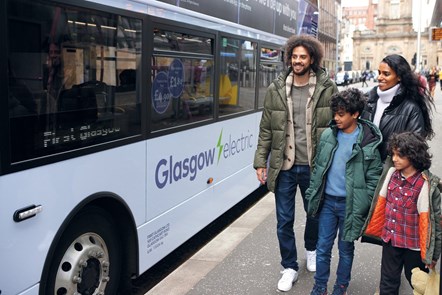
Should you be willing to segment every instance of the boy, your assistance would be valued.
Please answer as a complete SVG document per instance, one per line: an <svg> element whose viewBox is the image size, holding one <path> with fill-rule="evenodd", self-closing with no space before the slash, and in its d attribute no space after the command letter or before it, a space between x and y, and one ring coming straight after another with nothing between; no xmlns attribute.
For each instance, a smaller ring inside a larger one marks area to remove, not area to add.
<svg viewBox="0 0 442 295"><path fill-rule="evenodd" d="M311 295L318 295L327 294L327 285L330 273L331 251L339 228L338 246L339 250L339 262L337 272L337 277L333 290L333 295L345 294L350 281L354 252L354 241L359 238L368 213L375 188L382 170L381 158L377 147L382 142L382 136L379 129L372 123L359 118L365 106L366 101L362 92L354 88L351 88L331 96L331 109L335 118L321 136L314 168L312 174L310 184L306 194L309 201L308 214L312 216L319 214L319 229L317 249L315 282Z"/></svg>
<svg viewBox="0 0 442 295"><path fill-rule="evenodd" d="M427 143L420 135L410 132L405 132L398 134L393 134L388 143L388 150L391 154L394 166L383 173L375 194L364 234L382 240L382 249L380 294L398 294L400 286L401 271L404 267L406 277L411 286L411 270L416 267L428 273L428 268L434 268L441 251L441 227L440 223L441 205L441 198L438 186L439 178L428 171L431 165L431 157Z"/></svg>

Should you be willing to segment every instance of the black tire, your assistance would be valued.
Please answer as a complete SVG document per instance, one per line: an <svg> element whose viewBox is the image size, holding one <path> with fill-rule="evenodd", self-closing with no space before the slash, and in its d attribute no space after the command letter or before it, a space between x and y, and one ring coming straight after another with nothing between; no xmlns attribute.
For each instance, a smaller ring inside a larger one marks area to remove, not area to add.
<svg viewBox="0 0 442 295"><path fill-rule="evenodd" d="M44 295L54 295L75 294L77 292L83 295L101 294L112 295L117 294L121 276L122 260L121 246L116 231L117 227L110 214L99 208L95 207L90 207L77 214L73 219L62 235L52 257L49 261L50 265L46 282L42 282L45 287Z"/></svg>

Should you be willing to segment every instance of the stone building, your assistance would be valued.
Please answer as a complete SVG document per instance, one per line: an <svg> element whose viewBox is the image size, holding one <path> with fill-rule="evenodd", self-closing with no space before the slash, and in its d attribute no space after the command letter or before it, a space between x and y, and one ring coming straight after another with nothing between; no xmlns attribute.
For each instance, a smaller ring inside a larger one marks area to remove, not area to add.
<svg viewBox="0 0 442 295"><path fill-rule="evenodd" d="M329 70L331 76L334 76L334 73L337 66L336 62L337 52L337 26L340 15L338 15L339 9L341 4L341 0L321 0L319 7L319 25L318 40L324 45L325 51L325 55L323 61L323 67ZM319 1L311 1L317 5Z"/></svg>
<svg viewBox="0 0 442 295"><path fill-rule="evenodd" d="M356 29L353 33L353 58L352 62L353 70L376 70L383 57L390 54L399 54L406 58L411 65L414 56L417 50L418 33L413 30L412 7L412 0L386 0L377 2L377 17L373 30L360 30ZM420 48L421 62L420 69L427 69L432 66L442 65L441 53L440 42L430 41L429 38L428 28L421 33L421 44Z"/></svg>
<svg viewBox="0 0 442 295"><path fill-rule="evenodd" d="M368 6L358 6L344 7L342 8L345 19L348 20L349 24L357 28L372 30L374 30L375 26L375 22L377 18L377 1L369 0Z"/></svg>

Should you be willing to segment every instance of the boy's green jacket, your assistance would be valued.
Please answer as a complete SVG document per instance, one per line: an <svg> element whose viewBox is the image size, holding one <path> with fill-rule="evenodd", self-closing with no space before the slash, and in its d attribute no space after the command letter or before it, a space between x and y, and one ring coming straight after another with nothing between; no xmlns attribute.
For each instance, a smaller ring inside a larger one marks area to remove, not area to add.
<svg viewBox="0 0 442 295"><path fill-rule="evenodd" d="M375 189L382 171L382 163L378 149L378 147L382 140L382 135L379 129L372 123L362 119L358 119L358 125L361 131L356 142L353 147L352 153L346 165L345 180L346 178L346 209L343 236L343 240L351 242L358 239L361 235L372 201ZM309 203L308 208L308 215L313 216L319 214L323 200L327 173L332 162L333 157L338 145L337 136L338 129L333 120L329 128L324 131L321 136L317 151L314 168L312 173L309 187L306 192L306 197Z"/></svg>

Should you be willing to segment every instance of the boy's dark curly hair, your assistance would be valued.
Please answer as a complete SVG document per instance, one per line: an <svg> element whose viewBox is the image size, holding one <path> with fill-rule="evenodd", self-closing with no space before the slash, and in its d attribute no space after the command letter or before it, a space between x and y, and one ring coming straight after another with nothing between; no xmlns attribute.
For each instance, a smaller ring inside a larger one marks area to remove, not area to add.
<svg viewBox="0 0 442 295"><path fill-rule="evenodd" d="M359 116L364 109L366 104L366 98L364 94L359 90L355 88L349 88L331 96L330 101L330 107L333 113L337 113L338 111L343 110L352 114L359 112Z"/></svg>
<svg viewBox="0 0 442 295"><path fill-rule="evenodd" d="M295 47L303 46L308 52L313 62L311 65L312 71L316 72L320 69L323 57L324 57L324 48L322 44L318 40L312 36L306 35L292 35L287 41L285 48L285 63L287 67L291 67L291 62L292 52Z"/></svg>
<svg viewBox="0 0 442 295"><path fill-rule="evenodd" d="M410 162L416 170L422 171L430 168L432 155L429 152L429 147L427 143L424 138L420 135L416 133L412 132L404 132L400 133L396 133L391 136L388 142L387 148L388 152L392 155L394 150L402 157L406 157Z"/></svg>

